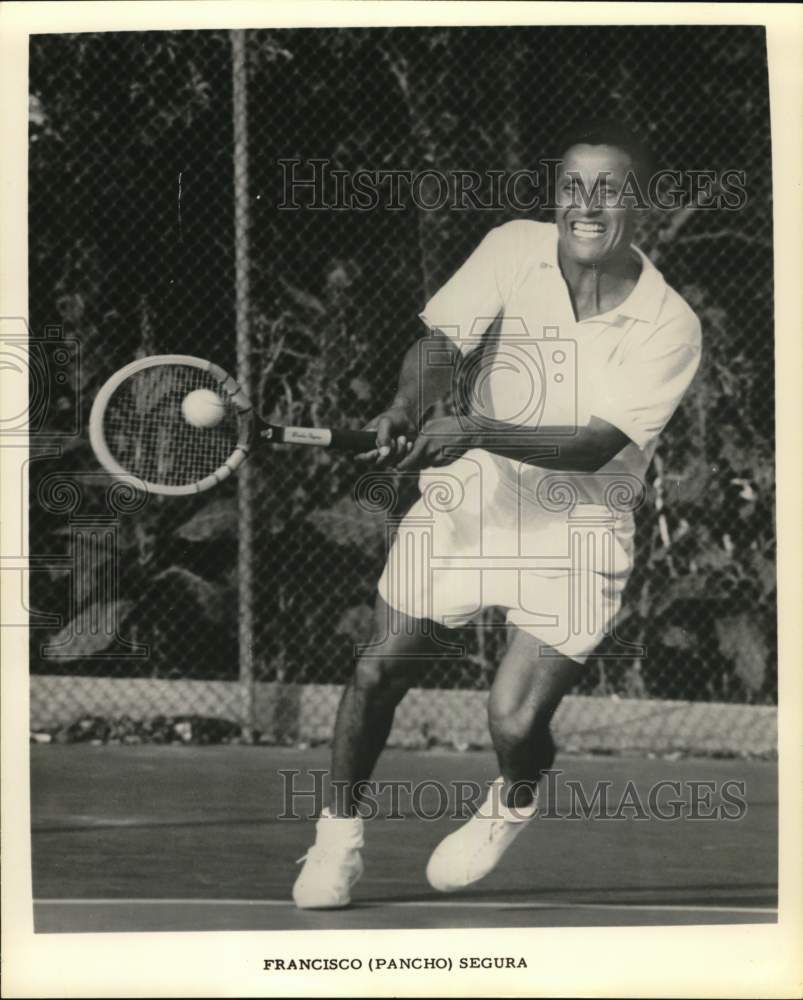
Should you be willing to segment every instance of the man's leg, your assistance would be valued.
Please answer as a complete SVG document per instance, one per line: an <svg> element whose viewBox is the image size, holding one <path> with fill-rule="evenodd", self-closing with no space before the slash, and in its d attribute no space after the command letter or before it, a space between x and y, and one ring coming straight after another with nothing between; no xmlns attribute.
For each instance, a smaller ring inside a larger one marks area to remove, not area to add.
<svg viewBox="0 0 803 1000"><path fill-rule="evenodd" d="M360 658L353 676L344 689L337 713L333 743L331 777L334 783L330 800L330 811L337 816L353 816L359 799L354 792L355 785L368 780L390 733L396 707L419 676L428 650L433 650L435 644L431 634L433 624L428 621L410 618L389 607L381 596L377 596L374 618L371 649Z"/></svg>
<svg viewBox="0 0 803 1000"><path fill-rule="evenodd" d="M453 891L471 884L488 875L535 813L534 793L538 778L554 761L555 749L549 727L550 721L561 699L579 680L583 669L582 665L561 655L542 656L540 642L516 628L492 686L488 709L491 734L502 776L474 817L440 843L431 857L426 871L431 886L441 891Z"/></svg>
<svg viewBox="0 0 803 1000"><path fill-rule="evenodd" d="M430 634L432 623L409 618L392 609L378 595L370 650L358 662L354 675L343 692L336 719L332 758L330 806L317 822L315 843L304 858L304 866L294 885L293 898L299 908L334 908L349 905L352 889L362 873L363 820L355 813L359 799L354 787L369 778L390 732L396 707L420 673L427 653L436 644Z"/></svg>
<svg viewBox="0 0 803 1000"><path fill-rule="evenodd" d="M494 747L496 751L503 783L502 804L512 807L525 808L531 803L537 782L543 771L551 767L556 752L550 729L550 721L563 696L579 682L584 669L583 665L553 651L548 657L542 654L543 643L519 629L514 628L511 642L494 679L488 703L489 726Z"/></svg>

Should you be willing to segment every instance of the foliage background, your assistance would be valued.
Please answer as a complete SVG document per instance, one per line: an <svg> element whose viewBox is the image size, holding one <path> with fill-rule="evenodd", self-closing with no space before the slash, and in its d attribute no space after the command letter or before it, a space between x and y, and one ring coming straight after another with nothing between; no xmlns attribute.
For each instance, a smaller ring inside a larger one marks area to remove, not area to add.
<svg viewBox="0 0 803 1000"><path fill-rule="evenodd" d="M590 112L619 117L648 137L661 167L745 172L748 199L741 211L654 211L642 220L641 245L702 318L705 352L701 373L661 441L650 475L650 502L639 511L639 555L618 631L648 650L643 658L591 661L582 690L590 693L767 703L776 699L771 174L767 73L763 28L717 27L354 29L247 32L254 393L265 417L359 426L387 403L425 296L455 269L489 228L517 215L514 211L423 211L408 203L396 212L278 211L284 192L281 159L326 157L336 169L513 170L534 164L566 121ZM232 61L227 31L36 36L30 52L30 319L34 332L56 322L81 345L81 368L72 384L54 388L44 436L77 404L85 427L91 396L109 373L138 354L186 350L234 367ZM353 641L363 638L386 543L384 520L354 508L354 466L337 456L277 450L255 456L257 678L341 682L351 669ZM61 615L60 627L31 629L31 670L51 674L224 678L237 674L237 510L233 483L186 503L150 501L142 511L120 518L120 620L126 637L152 647L145 662L115 658L101 639L83 639L68 660L43 656L43 644L71 636L75 588L59 568L31 576L31 607ZM84 434L31 465L31 552L68 553L70 517L39 502L38 488L48 474L96 468ZM490 627L467 635L468 659L432 665L424 684L482 688L496 664L504 638ZM85 488L84 513L103 509L103 491Z"/></svg>

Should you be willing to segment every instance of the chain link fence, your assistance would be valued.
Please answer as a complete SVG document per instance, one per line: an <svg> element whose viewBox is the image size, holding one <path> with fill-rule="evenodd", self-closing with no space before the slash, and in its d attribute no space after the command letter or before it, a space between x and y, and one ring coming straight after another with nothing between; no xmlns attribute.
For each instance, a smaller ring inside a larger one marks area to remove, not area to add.
<svg viewBox="0 0 803 1000"><path fill-rule="evenodd" d="M93 394L112 371L139 355L182 352L210 358L244 380L262 416L275 422L360 427L390 402L402 355L420 331L420 308L491 227L522 215L505 197L462 209L438 202L440 176L455 186L468 169L486 177L510 176L544 158L557 131L584 112L619 118L648 138L660 166L683 171L742 171L747 198L737 211L676 208L641 212L639 243L702 319L705 358L692 388L663 436L648 477L649 499L638 511L638 558L616 629L644 655L593 657L578 693L562 707L557 726L569 746L771 752L776 701L771 176L767 74L763 29L746 27L528 28L138 32L34 37L30 55L29 217L31 365L39 358L49 386L31 439L30 494L32 726L65 739L261 738L272 742L329 738L338 687L353 670L355 644L365 641L392 518L416 498L415 484L387 476L393 504L372 512L353 498L359 476L350 460L321 450L269 449L254 455L239 478L195 499L137 501L108 491L84 433ZM432 662L400 712L401 741L466 746L484 741L481 700L507 640L492 609L481 626L458 634L466 656ZM360 171L399 172L420 184L385 191L380 207L338 207L339 187ZM56 376L52 356L60 350L71 359Z"/></svg>

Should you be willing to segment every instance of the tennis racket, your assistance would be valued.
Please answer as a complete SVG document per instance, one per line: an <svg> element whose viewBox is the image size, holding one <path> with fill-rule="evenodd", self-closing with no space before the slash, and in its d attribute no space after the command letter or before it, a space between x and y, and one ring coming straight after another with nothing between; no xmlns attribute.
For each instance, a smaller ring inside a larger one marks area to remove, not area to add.
<svg viewBox="0 0 803 1000"><path fill-rule="evenodd" d="M90 412L89 435L94 453L105 470L145 492L171 496L189 495L209 490L232 475L246 459L250 451L260 443L293 444L335 448L354 453L368 452L375 447L375 432L341 429L278 426L265 423L256 415L244 390L224 369L206 360L187 355L160 355L138 359L113 374L98 392ZM219 413L214 413L214 426L197 426L184 415L185 398L198 390L214 393Z"/></svg>

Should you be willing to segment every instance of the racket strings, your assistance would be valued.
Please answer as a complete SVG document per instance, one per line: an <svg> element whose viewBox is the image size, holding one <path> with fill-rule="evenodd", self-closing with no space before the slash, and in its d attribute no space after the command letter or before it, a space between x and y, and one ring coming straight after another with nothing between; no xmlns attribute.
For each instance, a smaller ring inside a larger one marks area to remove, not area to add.
<svg viewBox="0 0 803 1000"><path fill-rule="evenodd" d="M209 476L225 463L234 450L239 437L238 412L215 378L203 370L186 365L171 364L157 366L134 373L119 386L108 403L103 422L105 440L114 459L129 473L148 482L171 486L189 485ZM222 420L214 427L195 427L187 421L182 411L182 402L195 389L208 389L215 393L225 406Z"/></svg>

